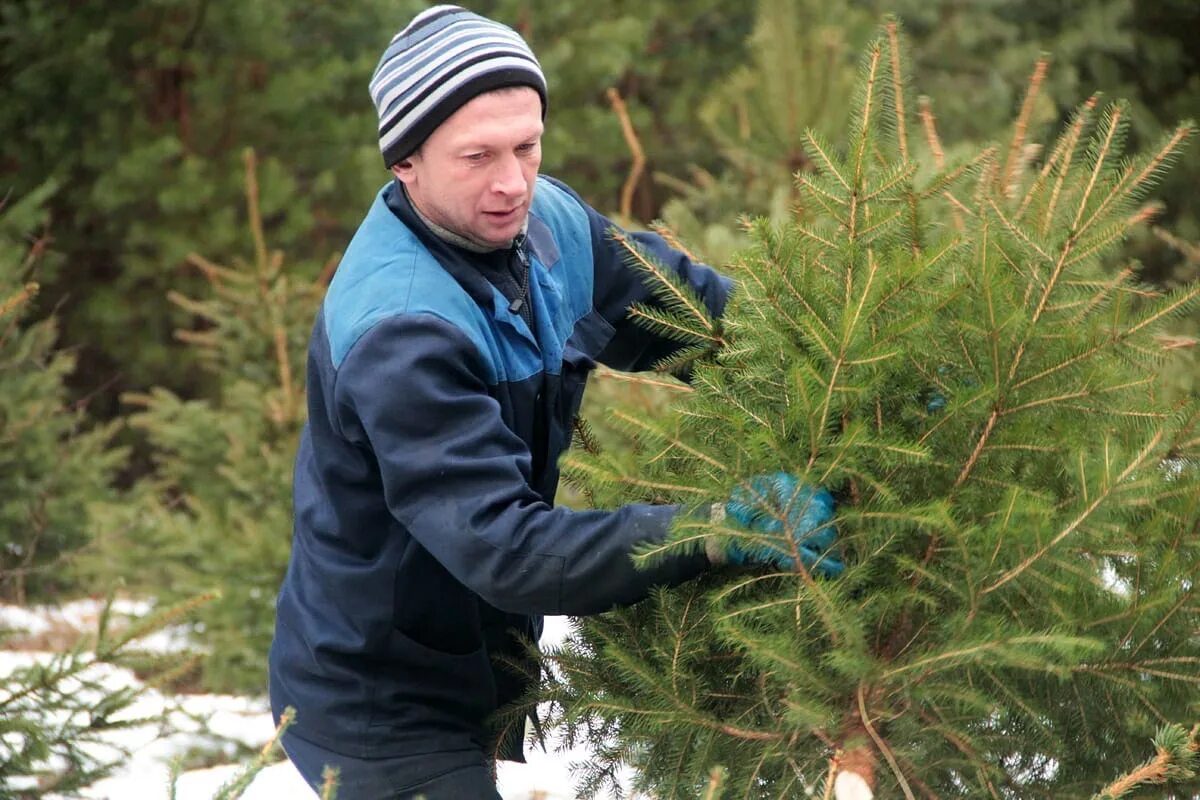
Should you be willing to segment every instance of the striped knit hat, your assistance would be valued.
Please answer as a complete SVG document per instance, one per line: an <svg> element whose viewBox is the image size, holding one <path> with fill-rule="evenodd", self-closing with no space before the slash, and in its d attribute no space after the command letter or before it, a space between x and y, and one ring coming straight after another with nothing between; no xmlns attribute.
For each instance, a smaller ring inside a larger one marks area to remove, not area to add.
<svg viewBox="0 0 1200 800"><path fill-rule="evenodd" d="M383 54L370 83L370 91L379 114L379 145L388 168L410 156L441 123L475 96L501 87L526 85L536 89L541 97L543 117L547 106L546 83L538 61L523 38L510 28L454 5L440 5L422 12L394 37Z"/></svg>

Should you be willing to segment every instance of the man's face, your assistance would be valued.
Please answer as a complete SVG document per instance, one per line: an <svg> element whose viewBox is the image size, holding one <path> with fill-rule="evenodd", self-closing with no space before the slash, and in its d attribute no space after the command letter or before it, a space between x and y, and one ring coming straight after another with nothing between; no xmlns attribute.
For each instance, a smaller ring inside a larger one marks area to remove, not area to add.
<svg viewBox="0 0 1200 800"><path fill-rule="evenodd" d="M515 87L478 95L455 112L426 139L418 152L391 169L404 184L414 204L429 219L447 229L485 246L504 247L520 232L529 211L541 158L542 112L539 94L531 87Z"/></svg>

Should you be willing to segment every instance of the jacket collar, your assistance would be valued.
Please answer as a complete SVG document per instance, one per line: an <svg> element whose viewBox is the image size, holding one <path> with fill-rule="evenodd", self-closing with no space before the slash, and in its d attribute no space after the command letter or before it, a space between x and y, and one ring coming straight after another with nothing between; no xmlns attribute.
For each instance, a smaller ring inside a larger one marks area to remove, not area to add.
<svg viewBox="0 0 1200 800"><path fill-rule="evenodd" d="M451 244L435 234L420 218L399 181L394 179L383 192L383 199L388 208L418 239L426 249L481 307L490 310L493 306L493 286L470 259L485 257L480 254L473 254Z"/></svg>

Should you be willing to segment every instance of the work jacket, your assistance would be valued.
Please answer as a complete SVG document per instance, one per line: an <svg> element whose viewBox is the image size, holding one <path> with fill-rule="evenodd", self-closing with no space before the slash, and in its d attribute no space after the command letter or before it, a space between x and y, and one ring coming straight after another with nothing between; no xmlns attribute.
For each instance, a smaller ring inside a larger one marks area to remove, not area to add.
<svg viewBox="0 0 1200 800"><path fill-rule="evenodd" d="M527 641L537 642L543 614L586 615L637 601L655 585L674 585L699 573L708 564L703 554L676 556L642 571L629 558L637 545L664 537L676 507L633 504L613 511L580 511L554 507L559 457L568 446L588 374L598 361L622 370L646 370L679 346L639 327L626 313L633 303L655 304L646 282L611 235L612 224L559 182L539 177L525 234L514 243L510 258L528 273L525 297L508 297L487 279L480 257L432 235L395 182L381 190L349 246L332 280L313 329L307 363L308 420L300 441L294 475L294 526L291 559L279 596L268 678L273 709L296 708L293 734L346 756L369 757L499 746L498 756L520 760L523 729L501 738L489 719L522 694L530 677L503 664L522 662ZM659 236L638 233L631 237L691 285L714 315L722 313L730 281L667 247Z"/></svg>

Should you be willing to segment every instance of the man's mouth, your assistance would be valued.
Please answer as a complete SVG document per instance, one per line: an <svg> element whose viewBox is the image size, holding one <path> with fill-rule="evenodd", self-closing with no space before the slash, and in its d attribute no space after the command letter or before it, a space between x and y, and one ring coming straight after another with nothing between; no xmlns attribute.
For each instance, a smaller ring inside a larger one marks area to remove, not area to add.
<svg viewBox="0 0 1200 800"><path fill-rule="evenodd" d="M505 221L516 215L522 208L522 206L518 206L511 209L502 211L484 211L485 215L496 221Z"/></svg>

